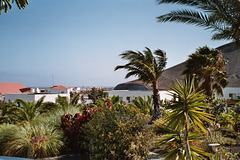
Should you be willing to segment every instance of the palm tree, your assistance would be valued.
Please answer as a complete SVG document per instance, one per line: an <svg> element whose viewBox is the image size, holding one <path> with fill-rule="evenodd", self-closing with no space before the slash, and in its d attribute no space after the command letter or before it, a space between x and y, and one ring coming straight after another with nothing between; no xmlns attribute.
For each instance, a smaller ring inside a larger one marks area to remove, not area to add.
<svg viewBox="0 0 240 160"><path fill-rule="evenodd" d="M212 35L212 40L233 40L240 45L240 2L239 0L156 0L160 4L166 3L167 4L176 4L185 5L196 9L197 10L191 9L176 10L158 17L157 16L158 22L179 22L188 24L192 24L201 27L205 29L210 29L216 33Z"/></svg>
<svg viewBox="0 0 240 160"><path fill-rule="evenodd" d="M195 53L190 55L188 60L186 62L186 68L183 72L183 74L185 74L190 77L194 75L196 79L195 83L197 83L195 85L199 87L200 90L204 90L204 93L210 98L215 90L217 94L223 95L222 88L226 87L228 84L228 82L226 78L227 73L228 72L224 71L224 66L225 68L227 62L223 59L221 52L220 52L216 49L211 49L206 46L197 49Z"/></svg>
<svg viewBox="0 0 240 160"><path fill-rule="evenodd" d="M213 119L213 115L209 114L204 111L207 108L208 104L204 103L205 97L206 96L202 95L202 91L197 91L194 87L194 79L191 80L186 78L180 83L179 81L173 82L175 83L175 87L170 87L170 91L169 93L177 97L177 100L173 101L171 107L170 105L171 112L169 116L166 121L167 126L171 127L174 130L180 131L185 134L184 135L184 140L186 155L187 159L192 159L189 143L189 131L190 127L193 127L202 131L206 133L206 130L204 126L203 121L212 122L211 120Z"/></svg>
<svg viewBox="0 0 240 160"><path fill-rule="evenodd" d="M41 115L43 113L47 112L43 106L43 101L45 97L44 95L43 97L38 100L37 102L33 101L34 102L28 102L24 100L20 99L16 99L15 102L16 103L20 105L15 105L9 110L9 114L12 118L13 116L17 122L21 122L25 121L30 122Z"/></svg>
<svg viewBox="0 0 240 160"><path fill-rule="evenodd" d="M0 0L0 14L1 16L1 11L4 10L6 14L7 12L9 11L7 10L12 8L12 2L13 3L15 2L17 5L19 9L23 9L29 4L28 1L29 0L12 0L12 1L11 3L11 0Z"/></svg>
<svg viewBox="0 0 240 160"><path fill-rule="evenodd" d="M150 83L152 84L153 92L154 114L153 119L156 119L159 115L160 117L160 97L158 91L158 80L163 72L166 65L166 60L167 60L165 52L159 49L154 51L154 53L148 48L146 46L146 50L143 51L143 53L139 52L140 51L136 52L130 50L125 52L125 53L120 54L121 58L130 62L125 65L117 66L115 69L115 71L119 69L125 69L129 71L126 75L125 78L129 78L130 76L134 76L138 77L138 80L141 80L146 83Z"/></svg>

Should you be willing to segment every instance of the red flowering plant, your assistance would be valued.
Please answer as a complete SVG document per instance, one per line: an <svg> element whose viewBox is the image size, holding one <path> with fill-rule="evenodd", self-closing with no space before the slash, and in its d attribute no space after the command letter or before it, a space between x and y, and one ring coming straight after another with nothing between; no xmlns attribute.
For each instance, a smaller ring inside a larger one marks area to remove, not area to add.
<svg viewBox="0 0 240 160"><path fill-rule="evenodd" d="M61 124L62 129L63 129L68 141L68 145L70 149L74 152L85 151L85 149L83 143L84 143L83 136L82 127L83 125L88 123L93 117L93 112L96 112L96 109L88 107L82 112L82 116L78 113L76 113L73 117L71 114L67 113L61 116L61 118L62 126Z"/></svg>

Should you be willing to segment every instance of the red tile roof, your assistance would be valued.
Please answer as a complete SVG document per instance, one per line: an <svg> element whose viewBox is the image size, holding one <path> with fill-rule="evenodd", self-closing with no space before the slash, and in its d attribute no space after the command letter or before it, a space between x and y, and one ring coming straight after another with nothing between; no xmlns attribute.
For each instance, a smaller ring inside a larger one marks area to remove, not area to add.
<svg viewBox="0 0 240 160"><path fill-rule="evenodd" d="M51 89L68 89L70 88L60 85L56 85L50 88Z"/></svg>
<svg viewBox="0 0 240 160"><path fill-rule="evenodd" d="M23 85L24 84L18 83L2 82L0 82L0 95L4 95L10 93L21 93L20 89L25 88L27 87Z"/></svg>

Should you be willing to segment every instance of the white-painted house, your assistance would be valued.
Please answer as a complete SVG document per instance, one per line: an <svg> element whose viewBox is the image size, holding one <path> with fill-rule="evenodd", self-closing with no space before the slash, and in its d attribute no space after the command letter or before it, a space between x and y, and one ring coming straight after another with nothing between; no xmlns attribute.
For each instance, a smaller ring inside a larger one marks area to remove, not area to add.
<svg viewBox="0 0 240 160"><path fill-rule="evenodd" d="M44 96L45 96L44 101L45 102L53 102L55 103L57 98L59 97L57 96L66 97L68 99L70 99L70 94L64 94L48 93L20 93L16 94L6 94L5 97L5 101L8 102L13 102L17 99L22 99L29 102L36 101L37 101Z"/></svg>
<svg viewBox="0 0 240 160"><path fill-rule="evenodd" d="M151 96L150 97L152 96L152 91L150 90L111 90L113 91L109 91L109 97L110 97L114 96L112 95L119 96L121 100L125 101L126 103L130 103L132 99L134 99L138 97L138 96L143 97L145 96L147 99L147 96Z"/></svg>
<svg viewBox="0 0 240 160"><path fill-rule="evenodd" d="M114 96L112 95L119 96L121 100L125 101L126 103L130 103L132 99L134 99L140 96L141 98L149 96L151 97L153 93L151 89L150 91L145 85L136 83L123 83L118 85L117 85L114 89L108 92L109 93L109 97ZM163 90L161 91L159 91L160 99L163 100L168 99L166 100L171 100L172 98L167 91Z"/></svg>
<svg viewBox="0 0 240 160"><path fill-rule="evenodd" d="M226 100L227 102L227 104L233 104L239 101L240 101L240 88L238 87L227 87L223 89L223 96L218 95L214 96L217 98L221 98Z"/></svg>

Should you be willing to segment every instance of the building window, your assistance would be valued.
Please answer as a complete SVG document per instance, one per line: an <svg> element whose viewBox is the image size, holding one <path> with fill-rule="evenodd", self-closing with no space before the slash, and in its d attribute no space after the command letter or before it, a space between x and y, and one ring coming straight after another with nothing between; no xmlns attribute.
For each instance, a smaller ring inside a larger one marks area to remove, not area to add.
<svg viewBox="0 0 240 160"><path fill-rule="evenodd" d="M229 97L233 100L237 99L236 98L236 93L229 93Z"/></svg>
<svg viewBox="0 0 240 160"><path fill-rule="evenodd" d="M126 97L127 103L131 103L130 102L131 97Z"/></svg>

